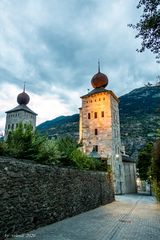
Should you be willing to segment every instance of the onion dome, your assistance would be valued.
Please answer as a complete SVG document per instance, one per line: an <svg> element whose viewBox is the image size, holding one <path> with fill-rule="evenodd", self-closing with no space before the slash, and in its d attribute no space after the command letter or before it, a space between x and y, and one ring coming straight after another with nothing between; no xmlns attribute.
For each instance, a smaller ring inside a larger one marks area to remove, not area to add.
<svg viewBox="0 0 160 240"><path fill-rule="evenodd" d="M104 74L100 72L100 64L98 61L98 73L93 76L91 80L91 85L92 83L93 88L99 88L103 87L104 89L108 84L108 77Z"/></svg>
<svg viewBox="0 0 160 240"><path fill-rule="evenodd" d="M23 105L21 104L27 105L29 103L30 99L29 95L24 91L17 96L17 100L18 104Z"/></svg>
<svg viewBox="0 0 160 240"><path fill-rule="evenodd" d="M21 104L26 105L29 103L30 99L29 95L25 92L25 83L27 82L24 82L24 86L22 94L21 92L17 97L17 100L18 104L23 105Z"/></svg>

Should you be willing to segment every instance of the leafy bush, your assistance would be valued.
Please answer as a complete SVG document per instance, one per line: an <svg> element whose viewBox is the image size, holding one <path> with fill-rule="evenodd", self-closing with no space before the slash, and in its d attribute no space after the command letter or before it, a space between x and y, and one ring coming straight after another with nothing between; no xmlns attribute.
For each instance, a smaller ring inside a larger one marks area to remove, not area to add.
<svg viewBox="0 0 160 240"><path fill-rule="evenodd" d="M153 191L158 202L159 201L160 203L160 182L157 182L154 178L152 181L152 185Z"/></svg>
<svg viewBox="0 0 160 240"><path fill-rule="evenodd" d="M68 166L72 165L71 156L72 152L77 149L78 145L78 143L72 138L68 136L64 136L66 137L62 137L58 139L57 140L58 149L61 155L61 162L64 166Z"/></svg>
<svg viewBox="0 0 160 240"><path fill-rule="evenodd" d="M72 163L72 165L78 168L78 169L82 169L95 170L96 168L96 163L95 159L94 159L90 157L89 157L81 151L79 149L75 149L75 151L74 149L70 156Z"/></svg>
<svg viewBox="0 0 160 240"><path fill-rule="evenodd" d="M36 160L41 163L54 164L59 164L60 162L61 156L60 152L58 148L58 144L56 143L57 142L52 140L46 139L41 146L41 147L36 157Z"/></svg>
<svg viewBox="0 0 160 240"><path fill-rule="evenodd" d="M96 170L105 171L107 170L107 161L103 162L94 158L88 156L79 149L79 144L75 140L68 136L62 137L56 140L50 140L46 137L41 136L32 130L32 126L28 125L24 126L23 124L19 124L19 126L9 134L6 143L6 148L5 150L1 144L0 147L0 154L4 154L4 150L10 156L20 159L26 159L35 160L39 163L46 164L52 164L60 166L71 166L75 167L79 169Z"/></svg>
<svg viewBox="0 0 160 240"><path fill-rule="evenodd" d="M102 162L101 161L94 158L88 156L79 149L80 144L79 144L72 138L68 136L66 136L58 139L57 140L58 148L61 155L60 161L62 165L67 166L73 166L79 169L96 170L105 171L107 170L107 166L106 163Z"/></svg>
<svg viewBox="0 0 160 240"><path fill-rule="evenodd" d="M141 180L148 180L149 174L148 174L151 164L152 154L153 148L153 144L151 143L147 143L139 153L138 158L137 168L139 171L139 173Z"/></svg>
<svg viewBox="0 0 160 240"><path fill-rule="evenodd" d="M5 155L6 151L6 146L5 142L1 141L0 144L0 156L1 156Z"/></svg>
<svg viewBox="0 0 160 240"><path fill-rule="evenodd" d="M6 151L8 155L15 157L19 159L34 159L36 154L38 153L41 147L41 145L44 141L45 139L37 134L33 132L32 126L30 125L23 126L23 125L21 122L18 127L16 129L9 133L6 143L7 147Z"/></svg>
<svg viewBox="0 0 160 240"><path fill-rule="evenodd" d="M108 165L106 160L104 161L102 161L102 160L91 157L88 156L79 149L75 149L72 153L70 157L72 162L72 165L78 168L79 169L95 170L104 171L108 171Z"/></svg>
<svg viewBox="0 0 160 240"><path fill-rule="evenodd" d="M99 162L97 159L98 162L96 166L96 169L102 171L107 171L111 173L111 169L110 165L108 165L107 159L103 160L99 160Z"/></svg>
<svg viewBox="0 0 160 240"><path fill-rule="evenodd" d="M153 159L152 157L151 168L151 174L152 184L153 190L158 201L160 201L160 140L158 140L154 146Z"/></svg>

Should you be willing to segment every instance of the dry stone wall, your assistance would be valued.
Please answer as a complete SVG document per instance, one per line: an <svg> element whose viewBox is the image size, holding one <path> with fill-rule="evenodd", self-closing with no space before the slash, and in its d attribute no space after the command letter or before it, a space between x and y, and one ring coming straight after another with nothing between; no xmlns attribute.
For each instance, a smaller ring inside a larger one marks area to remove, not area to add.
<svg viewBox="0 0 160 240"><path fill-rule="evenodd" d="M114 201L114 191L111 177L106 172L80 171L75 169L59 168L36 164L29 162L12 159L0 158L0 239L5 239L5 236L11 236L26 232L44 225L46 225L75 215Z"/></svg>

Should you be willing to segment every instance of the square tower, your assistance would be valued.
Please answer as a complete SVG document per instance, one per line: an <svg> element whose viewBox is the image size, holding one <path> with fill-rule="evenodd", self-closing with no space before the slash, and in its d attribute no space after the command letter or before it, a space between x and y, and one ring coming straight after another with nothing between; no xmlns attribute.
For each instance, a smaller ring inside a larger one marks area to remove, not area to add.
<svg viewBox="0 0 160 240"><path fill-rule="evenodd" d="M6 111L6 116L5 133L5 140L7 139L9 132L10 132L17 128L20 123L24 124L22 125L31 124L34 132L36 125L36 116L38 115L25 105L27 105L30 99L28 94L25 92L25 88L24 91L17 96L17 101L19 105L16 107L8 111Z"/></svg>
<svg viewBox="0 0 160 240"><path fill-rule="evenodd" d="M87 94L81 97L82 101L82 106L80 109L80 137L79 141L82 142L83 150L88 156L92 151L96 151L100 157L110 165L112 170L113 176L114 185L116 194L121 194L125 192L124 183L124 173L122 161L121 150L120 126L119 115L118 99L114 93L110 90L106 90L103 84L103 80L98 86L92 84L95 88ZM103 73L98 72L92 79L97 75ZM98 82L99 82L99 77Z"/></svg>

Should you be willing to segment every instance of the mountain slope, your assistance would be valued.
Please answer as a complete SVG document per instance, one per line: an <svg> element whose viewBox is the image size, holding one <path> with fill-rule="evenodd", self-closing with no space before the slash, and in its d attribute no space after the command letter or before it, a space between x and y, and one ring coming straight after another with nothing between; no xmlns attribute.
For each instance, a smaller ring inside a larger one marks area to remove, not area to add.
<svg viewBox="0 0 160 240"><path fill-rule="evenodd" d="M148 141L155 141L157 135L157 131L160 127L160 86L152 86L148 87L144 87L136 89L125 95L120 98L119 110L120 110L121 135L122 142L126 147L127 153L133 156L137 157L137 151Z"/></svg>
<svg viewBox="0 0 160 240"><path fill-rule="evenodd" d="M120 99L119 108L120 112L121 134L122 144L126 145L126 152L133 157L137 158L137 153L140 148L148 141L155 141L157 134L157 129L160 128L160 86L151 86L149 87L144 87L136 89L127 94L124 95L119 98ZM40 132L48 134L50 136L59 136L69 134L78 139L79 131L79 113L71 116L61 116L57 118L50 121L46 121L37 127Z"/></svg>
<svg viewBox="0 0 160 240"><path fill-rule="evenodd" d="M71 116L61 116L49 121L47 121L43 123L38 126L37 125L37 129L40 133L44 134L46 134L50 137L55 137L64 135L69 134L75 138L78 139L79 131L79 114L75 114Z"/></svg>

